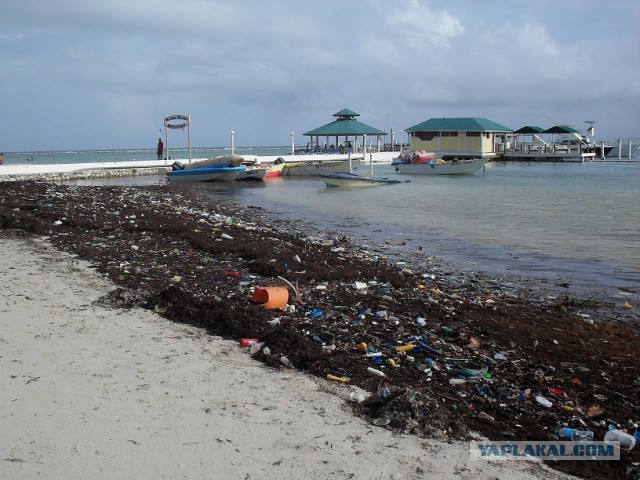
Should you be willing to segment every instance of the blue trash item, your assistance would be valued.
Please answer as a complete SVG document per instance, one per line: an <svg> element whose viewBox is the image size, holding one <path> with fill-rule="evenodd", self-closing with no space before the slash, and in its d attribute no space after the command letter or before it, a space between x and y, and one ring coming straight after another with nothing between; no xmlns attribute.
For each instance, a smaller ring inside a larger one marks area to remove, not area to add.
<svg viewBox="0 0 640 480"><path fill-rule="evenodd" d="M321 316L323 313L323 311L319 309L314 309L312 310L311 310L309 315L311 318L315 318Z"/></svg>
<svg viewBox="0 0 640 480"><path fill-rule="evenodd" d="M555 432L560 440L567 440L574 441L589 442L593 441L594 437L594 432L590 431L586 431L578 430L570 428L561 428Z"/></svg>

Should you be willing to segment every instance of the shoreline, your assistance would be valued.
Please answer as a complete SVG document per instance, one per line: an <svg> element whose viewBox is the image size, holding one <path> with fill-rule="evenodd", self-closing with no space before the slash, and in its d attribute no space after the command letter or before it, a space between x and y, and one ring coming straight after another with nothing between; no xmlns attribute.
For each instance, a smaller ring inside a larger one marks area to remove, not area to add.
<svg viewBox="0 0 640 480"><path fill-rule="evenodd" d="M436 272L433 277L371 261L371 255L342 238L322 239L294 229L271 218L267 224L259 209L222 205L212 208L184 189L164 187L146 188L77 187L26 183L1 185L6 201L0 204L2 227L49 235L55 247L87 259L119 286L112 299L119 308L143 305L169 319L197 325L229 338L256 337L265 341L274 354L259 353L255 358L281 370L280 356L285 354L296 367L321 378L327 375L350 376L352 384L375 394L379 381L365 372L372 363L356 347L363 340L391 362L377 366L388 375L393 394L387 401L364 405L357 414L369 419L389 417L391 430L447 440L466 438L475 430L495 440L510 438L548 441L552 429L584 422L601 437L608 421L622 426L635 419L638 388L634 383L637 331L610 324L589 323L574 314L581 305L574 300L540 306L530 305L525 298L515 298L496 286L450 272ZM260 309L247 302L251 287L275 281L281 275L299 284L302 300L292 313ZM601 472L587 462L560 462L556 467L587 478L614 478L637 457L637 449L615 465L597 465ZM486 361L492 378L462 389L448 384L459 368L478 368ZM424 399L430 413L407 422L407 407L400 403L407 393ZM437 352L414 351L409 358L393 348L412 341L417 334ZM533 400L536 393L550 398L555 406L542 412ZM430 356L434 366L426 371L417 367ZM603 405L606 413L591 415L595 403ZM334 348L327 353L315 339ZM509 361L494 360L497 353L508 357ZM426 317L425 325L415 323L417 317ZM308 314L317 308L321 314L315 318ZM368 286L363 292L357 284Z"/></svg>
<svg viewBox="0 0 640 480"><path fill-rule="evenodd" d="M87 263L61 253L42 240L18 238L4 238L0 269L5 275L0 362L7 387L0 394L2 437L0 475L4 478L171 478L200 478L214 474L219 478L261 478L275 476L282 478L328 478L328 474L359 478L424 478L425 473L454 480L462 469L470 475L497 478L568 478L536 462L499 463L470 461L468 443L430 440L412 436L399 436L355 417L348 411L347 398L352 388L328 383L298 371L273 369L255 361L235 342L206 334L201 328L170 322L147 310L105 308L99 300L114 286L90 268Z"/></svg>

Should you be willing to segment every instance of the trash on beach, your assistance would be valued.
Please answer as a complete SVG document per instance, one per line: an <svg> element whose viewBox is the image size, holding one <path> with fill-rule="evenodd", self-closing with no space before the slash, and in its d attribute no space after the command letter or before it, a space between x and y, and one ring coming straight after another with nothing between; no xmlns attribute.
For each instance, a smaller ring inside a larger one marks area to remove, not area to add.
<svg viewBox="0 0 640 480"><path fill-rule="evenodd" d="M539 395L535 397L535 401L541 405L546 408L549 408L553 406L553 403L551 402L547 399L542 396Z"/></svg>
<svg viewBox="0 0 640 480"><path fill-rule="evenodd" d="M350 400L354 402L359 404L363 402L365 400L365 396L363 393L354 391L350 393Z"/></svg>
<svg viewBox="0 0 640 480"><path fill-rule="evenodd" d="M288 303L289 297L288 289L283 287L255 287L251 300L257 302L262 303L261 307L268 309L277 309L282 308Z"/></svg>
<svg viewBox="0 0 640 480"><path fill-rule="evenodd" d="M367 370L370 374L380 377L385 377L386 375L381 371L377 369L371 368L373 367L368 367Z"/></svg>
<svg viewBox="0 0 640 480"><path fill-rule="evenodd" d="M336 376L329 374L327 374L326 377L329 381L330 380L342 383L348 383L350 380L350 378L346 377L342 377Z"/></svg>
<svg viewBox="0 0 640 480"><path fill-rule="evenodd" d="M289 359L285 356L284 355L280 357L280 362L285 366L288 368L293 368L293 366Z"/></svg>

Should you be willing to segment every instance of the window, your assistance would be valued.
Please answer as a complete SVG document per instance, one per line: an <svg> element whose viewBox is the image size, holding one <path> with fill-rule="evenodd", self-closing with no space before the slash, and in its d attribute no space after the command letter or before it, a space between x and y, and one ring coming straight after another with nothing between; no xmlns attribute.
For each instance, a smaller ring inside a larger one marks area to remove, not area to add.
<svg viewBox="0 0 640 480"><path fill-rule="evenodd" d="M418 138L422 141L430 141L437 137L437 132L416 132L415 135Z"/></svg>

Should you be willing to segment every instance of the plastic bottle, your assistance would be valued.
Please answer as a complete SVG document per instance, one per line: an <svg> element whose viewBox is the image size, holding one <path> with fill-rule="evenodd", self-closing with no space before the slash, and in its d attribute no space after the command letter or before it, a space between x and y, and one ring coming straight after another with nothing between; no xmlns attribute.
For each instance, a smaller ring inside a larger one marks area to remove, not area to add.
<svg viewBox="0 0 640 480"><path fill-rule="evenodd" d="M283 356L285 355L281 356L280 360L285 366L289 368L293 368L293 366L289 359L285 356Z"/></svg>
<svg viewBox="0 0 640 480"><path fill-rule="evenodd" d="M616 428L611 429L605 434L604 439L605 442L611 442L616 441L620 442L620 449L632 450L636 443L636 439L634 436L620 430L614 429Z"/></svg>
<svg viewBox="0 0 640 480"><path fill-rule="evenodd" d="M350 378L346 377L340 377L329 374L327 374L326 378L329 380L335 381L343 383L348 383L350 380Z"/></svg>
<svg viewBox="0 0 640 480"><path fill-rule="evenodd" d="M257 353L261 350L265 343L266 342L263 342L259 343L252 343L250 347L250 353L251 355L255 355Z"/></svg>
<svg viewBox="0 0 640 480"><path fill-rule="evenodd" d="M562 440L580 441L585 442L589 442L593 441L594 437L594 432L590 431L586 431L569 428L561 428L555 432L558 437Z"/></svg>
<svg viewBox="0 0 640 480"><path fill-rule="evenodd" d="M554 404L547 399L541 396L536 396L535 399L539 404L547 408L549 408Z"/></svg>
<svg viewBox="0 0 640 480"><path fill-rule="evenodd" d="M389 396L390 394L389 382L384 382L380 388L379 387L378 393L380 396L381 397L385 398Z"/></svg>
<svg viewBox="0 0 640 480"><path fill-rule="evenodd" d="M383 377L385 377L385 375L382 371L375 369L371 367L367 367L367 372L376 376Z"/></svg>

